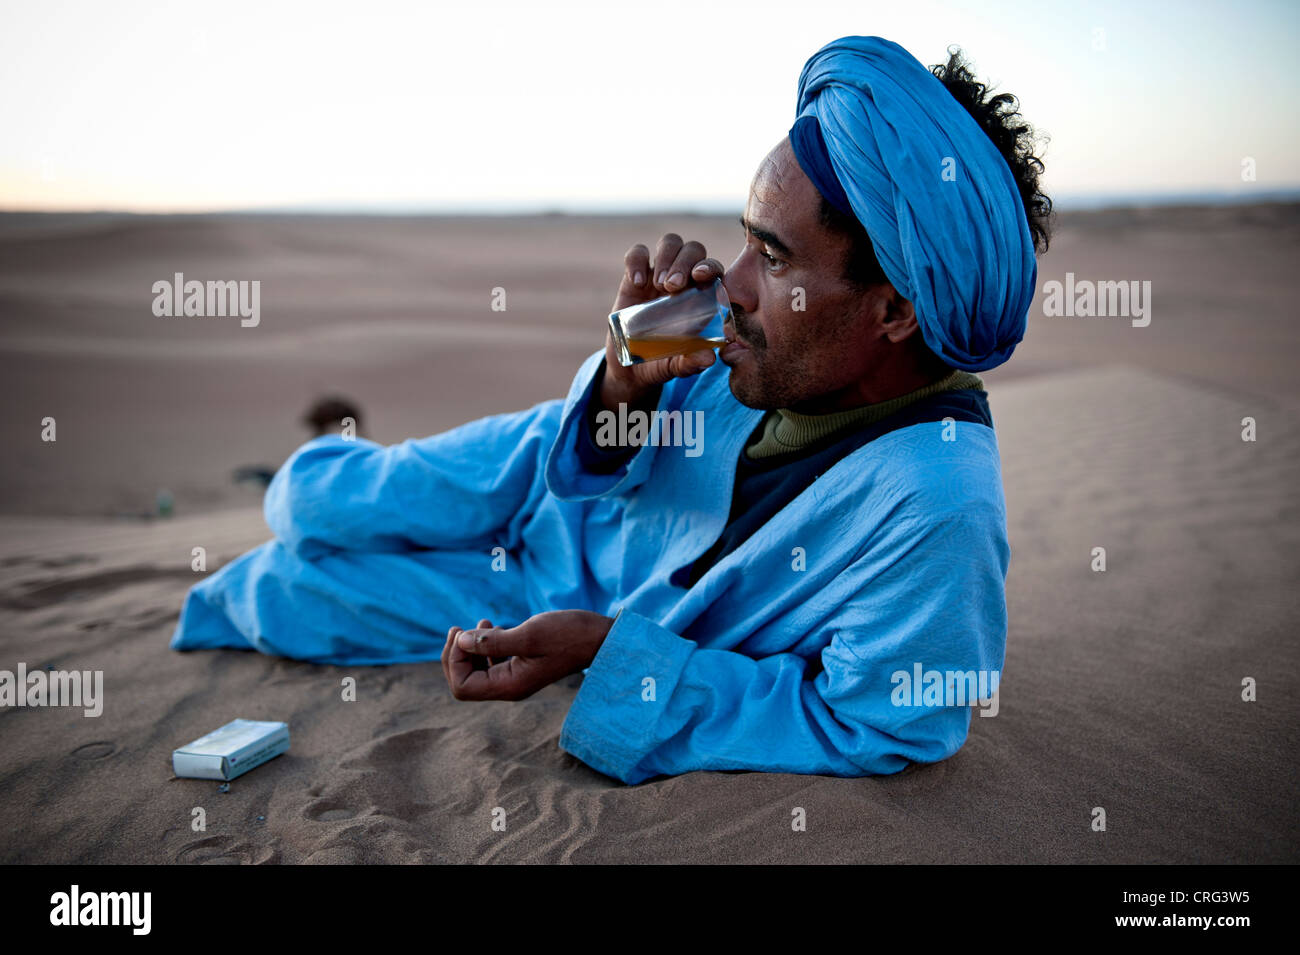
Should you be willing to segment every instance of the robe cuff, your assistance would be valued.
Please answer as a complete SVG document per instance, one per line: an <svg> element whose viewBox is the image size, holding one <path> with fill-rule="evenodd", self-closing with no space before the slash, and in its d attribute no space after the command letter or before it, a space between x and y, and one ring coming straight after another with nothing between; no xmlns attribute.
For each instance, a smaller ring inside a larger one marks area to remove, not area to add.
<svg viewBox="0 0 1300 955"><path fill-rule="evenodd" d="M660 744L656 728L697 644L681 637L640 614L621 608L581 685L561 729L559 747L599 771L627 783L636 783L655 774L637 771L637 765ZM653 699L647 699L647 678L653 679Z"/></svg>

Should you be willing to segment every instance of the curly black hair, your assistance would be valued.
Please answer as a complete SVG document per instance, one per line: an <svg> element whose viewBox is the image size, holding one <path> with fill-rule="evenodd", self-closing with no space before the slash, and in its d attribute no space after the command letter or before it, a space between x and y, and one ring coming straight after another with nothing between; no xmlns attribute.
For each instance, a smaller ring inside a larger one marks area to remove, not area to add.
<svg viewBox="0 0 1300 955"><path fill-rule="evenodd" d="M1008 92L986 98L990 87L977 81L965 61L961 48L953 46L948 49L948 63L930 67L930 71L977 122L1007 162L1017 183L1026 213L1027 222L1036 253L1045 253L1051 240L1052 200L1040 190L1039 179L1044 170L1042 160L1033 154L1038 138L1031 126L1022 121L1017 98ZM858 220L839 211L822 197L819 219L822 225L848 235L853 241L844 265L844 277L860 289L887 282L865 229Z"/></svg>

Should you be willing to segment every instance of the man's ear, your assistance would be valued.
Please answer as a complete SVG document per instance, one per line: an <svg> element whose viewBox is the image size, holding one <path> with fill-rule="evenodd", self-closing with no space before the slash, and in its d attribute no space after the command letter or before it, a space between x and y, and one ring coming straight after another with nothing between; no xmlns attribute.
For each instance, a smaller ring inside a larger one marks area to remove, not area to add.
<svg viewBox="0 0 1300 955"><path fill-rule="evenodd" d="M885 337L893 343L901 343L919 331L919 327L911 301L902 297L893 286L887 284L881 288L885 306L885 312L881 320L881 327Z"/></svg>

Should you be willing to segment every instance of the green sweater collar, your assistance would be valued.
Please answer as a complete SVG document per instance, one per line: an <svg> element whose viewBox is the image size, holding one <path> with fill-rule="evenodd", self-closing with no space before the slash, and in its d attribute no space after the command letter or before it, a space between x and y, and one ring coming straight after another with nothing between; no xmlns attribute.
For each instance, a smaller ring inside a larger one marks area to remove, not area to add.
<svg viewBox="0 0 1300 955"><path fill-rule="evenodd" d="M872 424L916 401L942 392L973 388L983 390L983 382L977 375L955 369L951 375L912 392L878 403L832 413L815 415L802 414L786 409L776 409L765 416L761 433L745 450L749 458L756 459L794 452L839 432L847 433Z"/></svg>

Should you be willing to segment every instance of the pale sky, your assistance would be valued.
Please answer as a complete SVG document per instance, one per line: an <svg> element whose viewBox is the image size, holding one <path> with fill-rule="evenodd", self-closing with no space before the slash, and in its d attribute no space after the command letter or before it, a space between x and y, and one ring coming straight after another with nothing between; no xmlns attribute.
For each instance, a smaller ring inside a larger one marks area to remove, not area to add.
<svg viewBox="0 0 1300 955"><path fill-rule="evenodd" d="M820 46L844 34L875 34L897 41L926 65L942 61L949 43L962 45L980 78L1017 95L1027 120L1048 134L1046 188L1054 196L1264 191L1300 187L1299 85L1292 47L1300 36L1300 2L948 2L917 0L890 2L497 2L270 2L172 3L137 0L0 0L0 209L97 209L191 211L318 205L441 208L672 208L742 205L756 165L792 124L799 69ZM1242 182L1242 161L1253 158L1257 181Z"/></svg>

